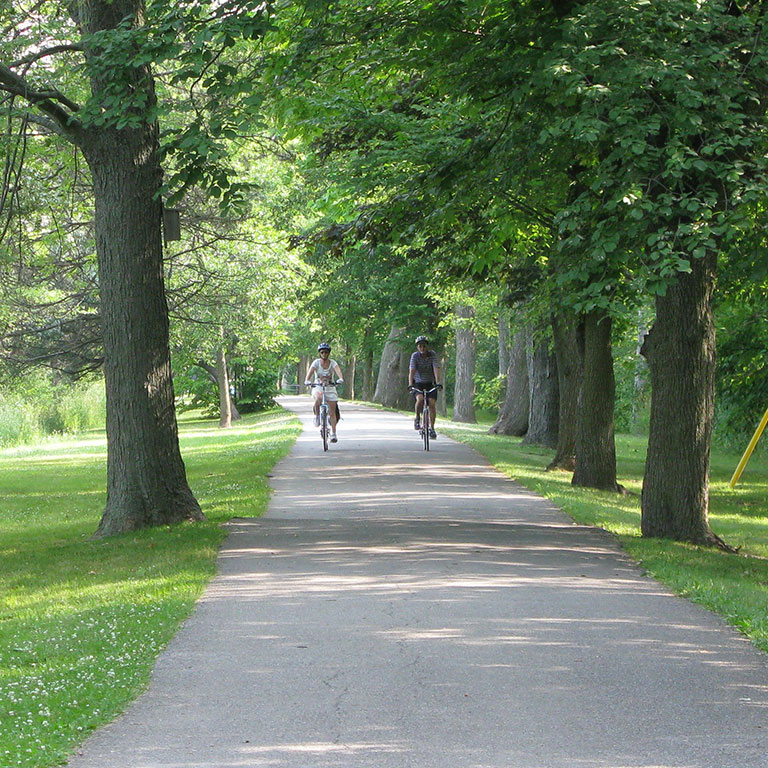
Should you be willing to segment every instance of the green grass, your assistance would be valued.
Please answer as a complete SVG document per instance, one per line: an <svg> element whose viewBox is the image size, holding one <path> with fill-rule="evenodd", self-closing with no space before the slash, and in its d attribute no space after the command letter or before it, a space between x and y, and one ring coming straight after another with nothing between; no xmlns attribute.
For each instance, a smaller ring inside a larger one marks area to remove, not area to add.
<svg viewBox="0 0 768 768"><path fill-rule="evenodd" d="M103 540L92 540L105 502L106 442L102 432L78 439L29 448L0 451L0 764L5 768L39 768L60 764L89 732L112 719L146 686L154 660L189 613L216 569L216 554L225 534L220 524L234 516L258 516L265 510L270 493L266 476L276 461L287 453L300 430L297 419L279 410L245 418L230 430L219 430L215 423L188 415L180 421L181 446L191 486L208 518L207 522L154 529Z"/></svg>
<svg viewBox="0 0 768 768"><path fill-rule="evenodd" d="M768 652L768 465L764 457L752 457L736 489L729 488L729 480L741 456L714 450L712 456L710 503L710 522L714 531L730 544L741 548L737 554L665 540L642 538L640 534L640 498L646 446L645 438L623 435L616 436L618 480L629 492L626 496L574 487L570 483L571 473L545 471L554 452L541 448L523 445L521 439L487 434L489 424L463 425L450 423L443 419L438 425L441 432L471 445L502 471L529 489L551 500L578 523L598 526L616 534L623 547L649 573L674 591L718 613L749 637L758 648Z"/></svg>

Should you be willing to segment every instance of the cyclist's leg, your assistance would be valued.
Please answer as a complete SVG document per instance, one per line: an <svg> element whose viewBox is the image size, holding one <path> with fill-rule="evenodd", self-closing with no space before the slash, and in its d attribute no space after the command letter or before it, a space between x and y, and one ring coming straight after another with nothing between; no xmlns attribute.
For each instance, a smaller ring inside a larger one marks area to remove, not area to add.
<svg viewBox="0 0 768 768"><path fill-rule="evenodd" d="M423 406L423 402L424 396L418 393L415 396L415 416L414 425L415 429L419 429L421 424L421 415Z"/></svg>
<svg viewBox="0 0 768 768"><path fill-rule="evenodd" d="M436 418L436 402L433 398L429 398L429 405L430 419L431 425L434 429Z"/></svg>
<svg viewBox="0 0 768 768"><path fill-rule="evenodd" d="M428 400L430 416L430 426L431 432L430 437L436 437L434 431L436 419L436 397L429 397Z"/></svg>
<svg viewBox="0 0 768 768"><path fill-rule="evenodd" d="M335 400L328 402L328 406L330 426L331 438L331 442L336 442L337 440L336 430L338 421L337 416L337 405Z"/></svg>

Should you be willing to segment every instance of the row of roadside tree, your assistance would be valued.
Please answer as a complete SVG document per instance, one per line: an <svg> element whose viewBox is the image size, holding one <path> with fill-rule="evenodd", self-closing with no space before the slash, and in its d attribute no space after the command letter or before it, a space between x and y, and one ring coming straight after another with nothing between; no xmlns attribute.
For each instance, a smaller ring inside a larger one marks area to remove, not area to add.
<svg viewBox="0 0 768 768"><path fill-rule="evenodd" d="M8 104L1 260L9 285L3 309L8 364L36 361L74 372L104 370L109 450L108 501L100 531L105 534L203 515L187 484L178 447L171 368L206 370L219 384L222 425L232 419L227 359L280 361L330 338L363 373L361 387L380 403L403 406L403 361L415 333L425 332L454 348L454 418L472 420L476 338L492 316L499 334L500 367L511 375L495 430L519 434L526 405L525 435L556 448L552 467L572 471L575 484L619 492L614 445L617 340L638 339L650 383L649 447L643 492L643 534L721 545L708 526L708 473L717 380L728 412L749 423L766 392L760 356L764 327L768 53L762 41L763 3L718 1L550 0L539 2L404 0L387 4L302 2L273 8L268 2L124 0L61 8L54 3L4 5L0 85ZM162 242L163 209L182 208L183 240ZM721 367L715 367L715 323L722 326Z"/></svg>

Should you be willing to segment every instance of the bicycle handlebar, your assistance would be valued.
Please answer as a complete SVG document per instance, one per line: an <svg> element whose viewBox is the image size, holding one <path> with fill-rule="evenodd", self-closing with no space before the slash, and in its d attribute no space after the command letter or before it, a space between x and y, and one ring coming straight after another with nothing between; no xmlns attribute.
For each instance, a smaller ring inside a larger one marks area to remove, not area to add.
<svg viewBox="0 0 768 768"><path fill-rule="evenodd" d="M438 390L443 389L443 385L437 383L437 385L428 390L423 389L415 386L409 386L407 391L415 392L423 394L429 394Z"/></svg>
<svg viewBox="0 0 768 768"><path fill-rule="evenodd" d="M304 386L312 387L325 386L338 386L343 385L344 381L340 381L318 382L308 382L310 383L305 382Z"/></svg>

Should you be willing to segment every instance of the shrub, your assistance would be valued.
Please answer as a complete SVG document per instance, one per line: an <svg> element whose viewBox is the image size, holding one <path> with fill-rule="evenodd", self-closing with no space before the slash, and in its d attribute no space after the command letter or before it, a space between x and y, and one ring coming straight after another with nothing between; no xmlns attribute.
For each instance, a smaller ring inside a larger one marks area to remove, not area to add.
<svg viewBox="0 0 768 768"><path fill-rule="evenodd" d="M236 406L241 413L250 413L265 410L274 406L274 398L277 394L276 378L273 371L255 367L252 371L243 371L238 378L237 383Z"/></svg>
<svg viewBox="0 0 768 768"><path fill-rule="evenodd" d="M475 407L484 411L498 411L501 405L504 394L504 390L506 383L506 377L498 375L490 378L475 377L475 392L474 401Z"/></svg>
<svg viewBox="0 0 768 768"><path fill-rule="evenodd" d="M239 413L250 413L265 410L274 406L273 398L278 394L275 372L265 364L249 366L236 359L232 365L230 381L235 393L233 398ZM198 367L194 366L187 371L174 377L177 395L177 407L181 410L202 409L204 418L218 418L220 408L217 384L208 374Z"/></svg>

